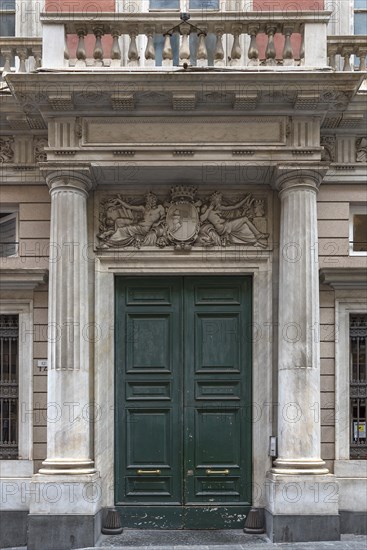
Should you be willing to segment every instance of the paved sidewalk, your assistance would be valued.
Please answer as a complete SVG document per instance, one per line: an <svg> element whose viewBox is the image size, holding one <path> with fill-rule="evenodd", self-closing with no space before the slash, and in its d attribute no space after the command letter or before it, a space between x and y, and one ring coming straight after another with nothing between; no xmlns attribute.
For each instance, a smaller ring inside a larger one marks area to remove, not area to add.
<svg viewBox="0 0 367 550"><path fill-rule="evenodd" d="M96 548L102 548L106 550L149 550L193 550L273 550L297 550L367 550L367 536L343 535L341 541L336 542L282 543L275 544L270 542L266 535L247 535L241 530L173 531L158 530L153 531L147 530L130 530L126 529L122 535L116 536L102 536ZM93 550L90 548L78 550Z"/></svg>
<svg viewBox="0 0 367 550"><path fill-rule="evenodd" d="M198 550L367 550L367 536L343 535L340 542L281 543L275 544L270 542L265 535L245 535L241 530L201 531L168 531L130 530L126 529L122 535L110 537L102 535L97 547L78 549L79 550L97 550L101 548L108 550L153 550ZM8 550L27 550L26 547L5 549Z"/></svg>

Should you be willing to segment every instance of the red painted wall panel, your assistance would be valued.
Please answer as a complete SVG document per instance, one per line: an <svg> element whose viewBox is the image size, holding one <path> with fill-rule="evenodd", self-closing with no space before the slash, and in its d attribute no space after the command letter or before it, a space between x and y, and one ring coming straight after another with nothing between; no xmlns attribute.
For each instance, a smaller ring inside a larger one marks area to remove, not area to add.
<svg viewBox="0 0 367 550"><path fill-rule="evenodd" d="M45 0L45 12L70 12L72 13L77 12L102 12L106 11L115 12L115 0Z"/></svg>
<svg viewBox="0 0 367 550"><path fill-rule="evenodd" d="M324 9L324 0L253 0L253 9L264 12L269 11L281 11L285 12L292 11L299 11L308 10L315 11ZM257 38L257 42L259 50L259 55L260 59L264 59L267 42L267 37L260 33ZM277 56L276 54L277 59L281 58L284 45L284 37L276 33L274 40ZM301 37L298 35L291 36L291 41L295 58L298 60L301 41Z"/></svg>
<svg viewBox="0 0 367 550"><path fill-rule="evenodd" d="M70 58L76 58L76 51L78 43L78 39L77 35L69 35L68 37L67 44ZM109 58L111 53L112 44L113 40L111 35L107 35L102 37L102 45L104 53L104 58ZM93 51L95 44L95 38L92 34L85 37L85 47L87 58L93 58Z"/></svg>

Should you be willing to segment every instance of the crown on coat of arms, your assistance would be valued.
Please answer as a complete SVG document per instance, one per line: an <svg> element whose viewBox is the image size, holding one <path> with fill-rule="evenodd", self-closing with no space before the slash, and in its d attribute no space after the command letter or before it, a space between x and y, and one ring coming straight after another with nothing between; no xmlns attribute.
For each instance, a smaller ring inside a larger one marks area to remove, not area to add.
<svg viewBox="0 0 367 550"><path fill-rule="evenodd" d="M192 186L177 185L171 188L171 197L173 201L183 200L187 200L192 201L195 199L195 195L197 191L197 188Z"/></svg>

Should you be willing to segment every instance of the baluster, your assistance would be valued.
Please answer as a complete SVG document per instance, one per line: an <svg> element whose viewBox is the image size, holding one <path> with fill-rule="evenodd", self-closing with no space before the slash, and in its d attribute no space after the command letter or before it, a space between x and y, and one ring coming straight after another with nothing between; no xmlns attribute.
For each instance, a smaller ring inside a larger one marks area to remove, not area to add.
<svg viewBox="0 0 367 550"><path fill-rule="evenodd" d="M145 51L145 58L146 60L145 65L148 66L155 66L155 62L156 56L154 42L153 37L155 30L153 27L146 27L145 31L147 38L147 43Z"/></svg>
<svg viewBox="0 0 367 550"><path fill-rule="evenodd" d="M206 45L205 41L206 33L201 31L198 35L198 45L196 54L197 60L197 66L199 67L203 67L208 66L208 54Z"/></svg>
<svg viewBox="0 0 367 550"><path fill-rule="evenodd" d="M164 35L165 39L162 54L162 66L170 67L173 66L173 58L171 42L171 35L168 33Z"/></svg>
<svg viewBox="0 0 367 550"><path fill-rule="evenodd" d="M305 62L305 49L304 30L304 26L302 26L301 39L300 54L299 52L300 58L300 65L303 66L304 66Z"/></svg>
<svg viewBox="0 0 367 550"><path fill-rule="evenodd" d="M35 69L37 69L41 67L42 65L42 51L40 47L34 47L33 50L33 54L35 61Z"/></svg>
<svg viewBox="0 0 367 550"><path fill-rule="evenodd" d="M366 71L366 58L367 50L363 47L359 47L357 50L357 54L360 60L360 62L358 70L363 72Z"/></svg>
<svg viewBox="0 0 367 550"><path fill-rule="evenodd" d="M190 32L190 28L189 25L182 25L181 28L181 32L182 36L180 48L179 53L180 65L186 64L189 65L190 61L190 55L189 38L188 36Z"/></svg>
<svg viewBox="0 0 367 550"><path fill-rule="evenodd" d="M241 60L242 52L239 38L242 31L242 26L240 25L234 25L232 28L233 39L233 43L231 51L231 55L230 64L232 66L237 66L241 64Z"/></svg>
<svg viewBox="0 0 367 550"><path fill-rule="evenodd" d="M103 66L103 62L104 54L102 45L101 38L103 34L103 29L100 27L93 27L93 32L95 36L96 41L95 42L95 46L93 52L93 56L95 60L94 65L97 66Z"/></svg>
<svg viewBox="0 0 367 550"><path fill-rule="evenodd" d="M352 70L350 62L350 58L352 53L353 53L352 48L344 47L342 49L342 54L341 54L344 58L343 72L344 71L350 71Z"/></svg>
<svg viewBox="0 0 367 550"><path fill-rule="evenodd" d="M17 48L16 53L19 58L19 67L18 72L23 73L27 72L26 67L26 60L28 57L26 48Z"/></svg>
<svg viewBox="0 0 367 550"><path fill-rule="evenodd" d="M70 63L70 57L69 50L67 46L68 45L65 45L64 54L64 66L68 67Z"/></svg>
<svg viewBox="0 0 367 550"><path fill-rule="evenodd" d="M78 37L78 44L76 52L77 61L75 66L78 67L85 67L86 65L86 53L84 37L88 34L85 28L83 27L84 28L80 28L76 29Z"/></svg>
<svg viewBox="0 0 367 550"><path fill-rule="evenodd" d="M214 54L214 65L217 66L223 66L225 65L224 58L224 51L222 38L224 33L224 28L222 27L217 27L215 28L216 38L216 44Z"/></svg>
<svg viewBox="0 0 367 550"><path fill-rule="evenodd" d="M291 42L291 37L293 30L291 27L284 27L283 32L285 36L285 41L283 51L283 65L286 66L293 66L294 64L294 57L293 50Z"/></svg>
<svg viewBox="0 0 367 550"><path fill-rule="evenodd" d="M1 52L4 58L4 64L3 75L6 73L11 72L11 61L13 54L12 50L10 49L2 49Z"/></svg>
<svg viewBox="0 0 367 550"><path fill-rule="evenodd" d="M258 66L260 62L259 61L259 52L256 39L259 28L258 26L250 26L248 30L248 33L251 37L250 44L248 52L249 63L247 63L251 66Z"/></svg>
<svg viewBox="0 0 367 550"><path fill-rule="evenodd" d="M274 42L274 35L276 31L276 27L267 27L266 32L268 36L268 43L266 49L265 56L266 54L266 65L273 66L271 65L276 65L276 52Z"/></svg>
<svg viewBox="0 0 367 550"><path fill-rule="evenodd" d="M111 33L113 40L111 50L111 66L121 66L121 62L122 56L119 41L120 32L117 28L113 28L111 29Z"/></svg>
<svg viewBox="0 0 367 550"><path fill-rule="evenodd" d="M329 63L332 69L336 70L337 68L336 58L337 52L337 48L338 47L330 45L328 49Z"/></svg>
<svg viewBox="0 0 367 550"><path fill-rule="evenodd" d="M137 35L138 37L138 32L137 28L130 28L129 30L130 42L128 53L128 66L138 67L139 65L139 60L140 58L138 52L136 41Z"/></svg>

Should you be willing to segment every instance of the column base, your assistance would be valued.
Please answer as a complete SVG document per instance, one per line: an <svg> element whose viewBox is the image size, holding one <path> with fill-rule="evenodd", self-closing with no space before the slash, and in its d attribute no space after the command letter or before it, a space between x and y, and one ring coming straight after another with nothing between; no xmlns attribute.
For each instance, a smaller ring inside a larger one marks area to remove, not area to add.
<svg viewBox="0 0 367 550"><path fill-rule="evenodd" d="M272 472L267 473L266 484L267 501L266 506L266 528L268 537L275 542L298 542L332 540L340 540L340 521L338 509L339 503L339 487L334 475L330 474L324 475L305 475L299 471L297 475L293 474L284 475Z"/></svg>
<svg viewBox="0 0 367 550"><path fill-rule="evenodd" d="M102 515L102 509L96 515L38 515L29 514L28 519L28 550L70 550L70 548L75 548L94 547L101 533Z"/></svg>
<svg viewBox="0 0 367 550"><path fill-rule="evenodd" d="M329 473L325 463L323 460L291 460L277 459L274 464L275 464L275 468L270 471L275 474L288 475L297 475L301 474L314 475L325 475Z"/></svg>
<svg viewBox="0 0 367 550"><path fill-rule="evenodd" d="M48 514L52 516L61 515L80 515L93 516L100 510L101 506L102 487L100 477L98 473L87 475L44 475L39 473L34 475L30 484L30 515L41 515Z"/></svg>
<svg viewBox="0 0 367 550"><path fill-rule="evenodd" d="M47 459L41 463L43 467L39 470L39 474L48 475L86 475L93 474L97 471L94 467L94 462L90 460L79 460L51 459Z"/></svg>

